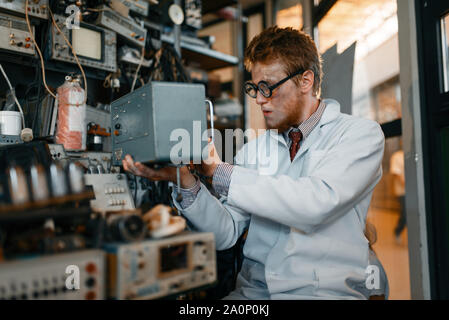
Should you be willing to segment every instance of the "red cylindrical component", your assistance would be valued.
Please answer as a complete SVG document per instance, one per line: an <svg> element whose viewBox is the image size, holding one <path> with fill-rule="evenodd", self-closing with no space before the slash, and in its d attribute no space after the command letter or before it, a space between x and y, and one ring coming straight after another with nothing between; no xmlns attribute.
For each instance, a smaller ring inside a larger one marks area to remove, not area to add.
<svg viewBox="0 0 449 320"><path fill-rule="evenodd" d="M90 291L86 293L85 298L87 300L95 300L96 298L96 293L92 291Z"/></svg>
<svg viewBox="0 0 449 320"><path fill-rule="evenodd" d="M89 273L95 273L97 269L95 264L93 263L88 263L86 266L86 271Z"/></svg>
<svg viewBox="0 0 449 320"><path fill-rule="evenodd" d="M66 150L70 150L77 151L86 149L86 133L87 129L85 125L85 117L86 111L84 91L81 87L78 80L74 80L70 77L67 77L65 83L57 89L58 95L58 117L56 137L56 144L63 144Z"/></svg>

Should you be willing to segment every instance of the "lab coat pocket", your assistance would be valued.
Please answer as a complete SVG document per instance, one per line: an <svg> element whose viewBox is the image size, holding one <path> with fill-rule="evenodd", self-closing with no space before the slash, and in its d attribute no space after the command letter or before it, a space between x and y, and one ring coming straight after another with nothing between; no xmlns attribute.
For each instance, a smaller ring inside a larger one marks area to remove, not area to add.
<svg viewBox="0 0 449 320"><path fill-rule="evenodd" d="M336 267L319 267L314 270L317 278L317 286L315 290L315 295L322 298L333 299L347 298L352 299L366 299L368 295L365 285L365 276L363 268L351 268L338 266Z"/></svg>
<svg viewBox="0 0 449 320"><path fill-rule="evenodd" d="M310 175L321 161L324 157L327 151L325 150L308 150L306 154L304 155L304 159L302 169L302 176Z"/></svg>
<svg viewBox="0 0 449 320"><path fill-rule="evenodd" d="M325 297L336 296L346 296L364 299L366 293L365 282L365 270L369 263L369 252L367 243L350 243L334 239L327 255L316 268L316 273L318 284L317 295Z"/></svg>

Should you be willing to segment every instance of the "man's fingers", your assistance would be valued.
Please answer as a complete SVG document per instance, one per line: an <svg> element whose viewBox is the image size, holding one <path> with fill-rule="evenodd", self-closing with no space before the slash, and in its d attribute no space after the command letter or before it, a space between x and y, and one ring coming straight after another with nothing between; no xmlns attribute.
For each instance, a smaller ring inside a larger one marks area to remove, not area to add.
<svg viewBox="0 0 449 320"><path fill-rule="evenodd" d="M129 169L126 161L124 160L122 160L122 164L125 171L129 171Z"/></svg>
<svg viewBox="0 0 449 320"><path fill-rule="evenodd" d="M122 162L124 170L129 172L135 175L142 176L152 180L166 180L173 181L173 174L175 174L175 168L164 168L157 170L149 167L145 165L140 162L134 162L131 156L127 154Z"/></svg>
<svg viewBox="0 0 449 320"><path fill-rule="evenodd" d="M136 162L135 165L136 169L140 172L147 176L154 176L155 171L139 162Z"/></svg>
<svg viewBox="0 0 449 320"><path fill-rule="evenodd" d="M141 175L141 173L135 165L135 164L132 158L129 154L127 154L122 162L124 170L129 172L135 175Z"/></svg>

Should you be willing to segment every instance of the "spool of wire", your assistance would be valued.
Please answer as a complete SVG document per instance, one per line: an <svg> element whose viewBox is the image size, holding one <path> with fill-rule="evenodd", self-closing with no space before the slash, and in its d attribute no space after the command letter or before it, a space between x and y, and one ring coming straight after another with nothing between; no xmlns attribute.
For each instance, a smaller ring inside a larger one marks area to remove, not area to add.
<svg viewBox="0 0 449 320"><path fill-rule="evenodd" d="M147 228L142 218L138 215L132 214L126 215L113 215L109 217L108 221L108 225L109 233L111 240L116 241L122 241L129 242L142 240L145 236Z"/></svg>

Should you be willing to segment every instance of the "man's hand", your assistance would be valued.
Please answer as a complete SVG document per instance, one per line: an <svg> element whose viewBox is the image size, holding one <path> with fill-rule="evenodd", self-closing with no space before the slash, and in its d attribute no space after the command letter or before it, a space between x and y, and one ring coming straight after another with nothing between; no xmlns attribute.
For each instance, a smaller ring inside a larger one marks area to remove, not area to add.
<svg viewBox="0 0 449 320"><path fill-rule="evenodd" d="M196 165L196 170L202 174L203 175L208 177L212 177L215 171L219 164L223 163L223 162L219 157L218 153L215 147L214 143L209 141L208 146L209 150L208 159L202 161L201 167L200 165Z"/></svg>
<svg viewBox="0 0 449 320"><path fill-rule="evenodd" d="M146 166L139 162L135 162L130 155L126 155L124 160L121 160L125 171L127 171L135 175L147 178L154 181L170 181L174 183L177 183L176 167L166 167L159 169L153 169ZM195 177L190 173L186 166L180 168L181 187L186 189L194 186L196 182Z"/></svg>

